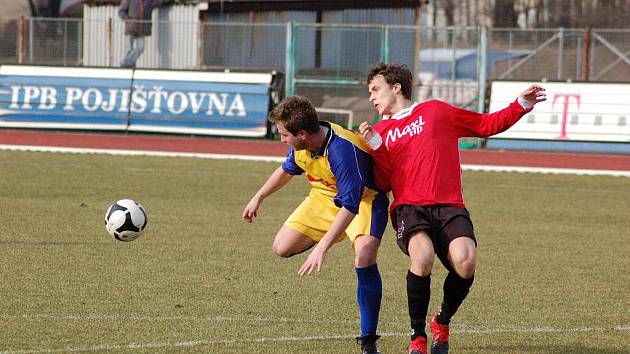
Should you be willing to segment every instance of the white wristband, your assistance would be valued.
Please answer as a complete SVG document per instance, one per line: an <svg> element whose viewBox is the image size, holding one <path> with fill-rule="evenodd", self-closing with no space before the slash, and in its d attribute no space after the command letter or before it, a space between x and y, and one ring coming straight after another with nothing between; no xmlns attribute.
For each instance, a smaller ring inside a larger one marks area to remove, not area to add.
<svg viewBox="0 0 630 354"><path fill-rule="evenodd" d="M519 96L517 99L518 103L520 104L522 108L526 110L530 109L534 107L534 104L533 104Z"/></svg>
<svg viewBox="0 0 630 354"><path fill-rule="evenodd" d="M369 145L372 150L376 150L380 147L382 143L382 139L379 133L375 132L374 133L367 142L368 146Z"/></svg>

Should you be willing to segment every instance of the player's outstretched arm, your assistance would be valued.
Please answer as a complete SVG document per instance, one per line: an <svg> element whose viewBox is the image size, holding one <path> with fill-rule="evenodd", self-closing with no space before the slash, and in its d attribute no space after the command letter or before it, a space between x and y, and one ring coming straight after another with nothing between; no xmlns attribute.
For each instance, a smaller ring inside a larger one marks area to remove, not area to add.
<svg viewBox="0 0 630 354"><path fill-rule="evenodd" d="M254 195L246 206L243 212L242 217L246 223L251 223L254 217L257 217L257 211L265 198L281 188L291 180L292 175L286 173L280 165L271 175L255 195Z"/></svg>
<svg viewBox="0 0 630 354"><path fill-rule="evenodd" d="M435 101L445 113L446 117L450 118L456 132L459 137L477 137L486 138L498 134L507 130L532 109L538 103L546 101L546 92L544 88L536 84L529 87L521 93L514 102L504 109L490 113L479 113L470 111Z"/></svg>
<svg viewBox="0 0 630 354"><path fill-rule="evenodd" d="M343 234L356 215L344 207L342 207L327 231L310 254L299 270L297 275L302 276L310 275L315 271L319 272L325 260L327 252L339 237Z"/></svg>

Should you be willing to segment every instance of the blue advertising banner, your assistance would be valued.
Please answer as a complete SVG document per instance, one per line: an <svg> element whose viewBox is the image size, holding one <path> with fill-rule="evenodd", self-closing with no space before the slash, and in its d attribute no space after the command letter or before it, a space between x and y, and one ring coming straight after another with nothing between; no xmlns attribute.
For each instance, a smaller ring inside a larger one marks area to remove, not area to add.
<svg viewBox="0 0 630 354"><path fill-rule="evenodd" d="M164 131L186 133L215 134L247 136L265 136L267 127L267 116L269 109L269 98L272 75L266 74L187 72L172 72L145 70L136 70L134 76L132 86L131 115L130 130L143 131Z"/></svg>
<svg viewBox="0 0 630 354"><path fill-rule="evenodd" d="M122 130L156 132L261 137L267 134L267 114L269 110L270 94L273 75L269 73L260 74L240 73L215 73L203 72L49 67L3 65L0 69L0 127Z"/></svg>
<svg viewBox="0 0 630 354"><path fill-rule="evenodd" d="M123 130L127 127L129 111L123 97L129 97L132 70L100 69L85 69L53 67L16 66L4 65L0 67L0 127L94 129Z"/></svg>

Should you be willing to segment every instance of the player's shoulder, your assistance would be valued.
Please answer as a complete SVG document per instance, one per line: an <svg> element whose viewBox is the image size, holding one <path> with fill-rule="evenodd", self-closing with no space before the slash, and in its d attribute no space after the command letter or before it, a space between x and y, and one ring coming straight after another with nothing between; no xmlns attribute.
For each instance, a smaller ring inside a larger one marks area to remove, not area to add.
<svg viewBox="0 0 630 354"><path fill-rule="evenodd" d="M399 126L401 124L405 124L410 119L416 119L418 115L421 115L436 104L433 100L429 100L421 103L415 102L410 106L397 112L397 113L391 116L386 116L381 120L374 125L374 127L377 131L381 132L388 129Z"/></svg>
<svg viewBox="0 0 630 354"><path fill-rule="evenodd" d="M425 109L429 108L438 107L451 106L450 104L441 100L437 99L430 99L419 104L416 108L417 109Z"/></svg>
<svg viewBox="0 0 630 354"><path fill-rule="evenodd" d="M360 135L353 131L344 128L334 123L330 123L331 128L335 134L330 138L332 139L330 143L332 145L332 149L344 149L349 148L356 147L364 151L369 151L368 147L364 140Z"/></svg>
<svg viewBox="0 0 630 354"><path fill-rule="evenodd" d="M299 160L304 160L306 150L296 150L291 146L289 146L289 149L286 157L286 161L291 161L296 162Z"/></svg>
<svg viewBox="0 0 630 354"><path fill-rule="evenodd" d="M412 115L417 116L422 116L426 119L430 119L432 117L441 116L457 108L446 102L436 99L432 99L423 102L418 105L414 110Z"/></svg>

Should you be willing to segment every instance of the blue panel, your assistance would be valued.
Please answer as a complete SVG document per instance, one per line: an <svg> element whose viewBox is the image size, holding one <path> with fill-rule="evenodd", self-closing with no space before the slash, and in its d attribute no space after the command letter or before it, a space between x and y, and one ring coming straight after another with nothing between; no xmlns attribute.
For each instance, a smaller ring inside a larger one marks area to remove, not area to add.
<svg viewBox="0 0 630 354"><path fill-rule="evenodd" d="M493 138L486 141L486 149L493 149L527 150L542 151L552 151L575 152L608 153L615 153L630 154L630 143L614 143L562 141L546 141L530 140L508 139L499 139Z"/></svg>
<svg viewBox="0 0 630 354"><path fill-rule="evenodd" d="M131 124L166 126L194 128L220 129L225 128L250 128L266 126L269 99L268 94L269 88L267 84L246 84L166 81L140 80L134 81L131 106L132 115Z"/></svg>
<svg viewBox="0 0 630 354"><path fill-rule="evenodd" d="M265 136L269 106L270 83L246 83L230 82L230 73L221 74L221 82L209 82L200 77L198 81L179 81L178 72L169 72L176 80L135 80L131 77L126 79L15 75L9 73L0 76L0 126L21 127L100 129L117 130L136 130L166 132L178 132L206 134L221 134L221 129L230 130L228 135ZM234 75L234 81L243 76Z"/></svg>
<svg viewBox="0 0 630 354"><path fill-rule="evenodd" d="M451 79L452 69L452 62L455 61L455 80L466 79L475 80L477 76L477 64L478 60L476 50L471 48L466 49L458 48L454 52L452 48L425 48L420 50L421 70L424 72L430 72L434 74L437 79ZM518 59L526 56L530 52L514 50L512 51L490 51L487 53L488 59L488 70L498 62L511 59Z"/></svg>
<svg viewBox="0 0 630 354"><path fill-rule="evenodd" d="M0 122L50 123L69 124L87 124L96 128L102 125L112 129L111 125L119 125L123 127L127 124L128 108L121 106L121 101L125 95L129 96L129 80L123 79L105 79L66 77L0 75Z"/></svg>

